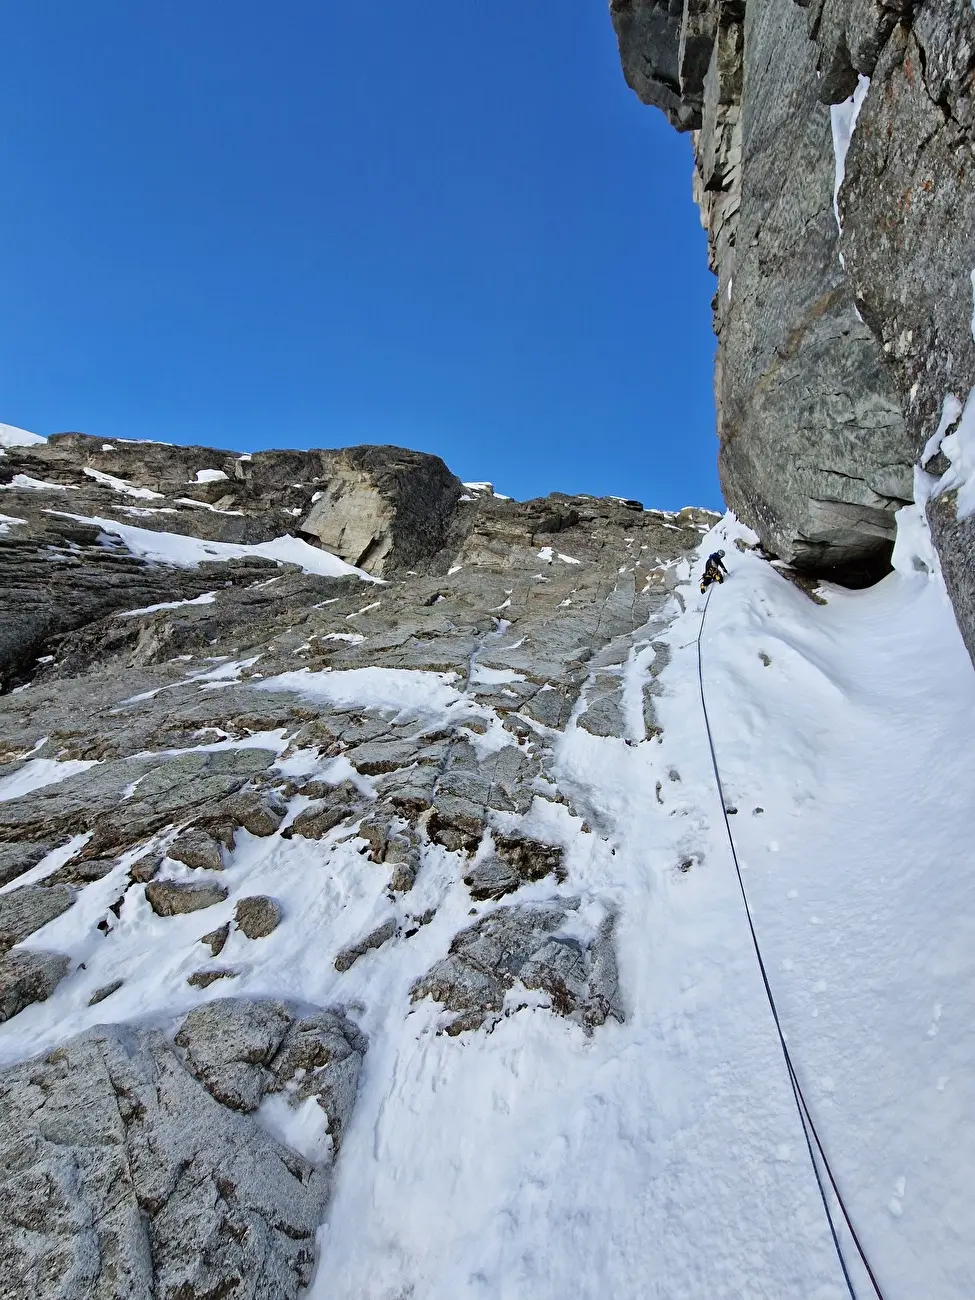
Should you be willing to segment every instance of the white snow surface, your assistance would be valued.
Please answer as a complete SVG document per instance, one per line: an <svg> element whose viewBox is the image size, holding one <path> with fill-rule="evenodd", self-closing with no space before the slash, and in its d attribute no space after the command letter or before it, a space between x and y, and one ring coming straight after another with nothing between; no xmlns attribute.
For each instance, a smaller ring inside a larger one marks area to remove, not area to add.
<svg viewBox="0 0 975 1300"><path fill-rule="evenodd" d="M200 469L196 471L195 479L190 481L196 484L202 484L212 482L227 480L228 476L224 471L217 469Z"/></svg>
<svg viewBox="0 0 975 1300"><path fill-rule="evenodd" d="M312 1163L318 1165L324 1163L332 1148L331 1138L327 1132L327 1117L316 1097L310 1097L295 1106L285 1093L269 1094L263 1099L255 1117L259 1123L279 1141L297 1151Z"/></svg>
<svg viewBox="0 0 975 1300"><path fill-rule="evenodd" d="M84 474L100 484L129 497L140 499L163 499L163 494L147 488L139 487L108 473L100 471L86 465L83 469Z"/></svg>
<svg viewBox="0 0 975 1300"><path fill-rule="evenodd" d="M956 514L957 519L964 519L975 513L975 387L969 394L954 430L941 440L941 449L950 461L950 469L943 474L937 485L937 492L957 489Z"/></svg>
<svg viewBox="0 0 975 1300"><path fill-rule="evenodd" d="M0 490L11 490L18 489L25 490L48 490L60 492L79 489L72 486L37 479L26 474L18 473L13 476L9 483L0 485Z"/></svg>
<svg viewBox="0 0 975 1300"><path fill-rule="evenodd" d="M28 431L6 424L0 424L0 449L36 445L46 442L46 438Z"/></svg>
<svg viewBox="0 0 975 1300"><path fill-rule="evenodd" d="M115 617L132 617L188 606L196 606L214 603L216 598L216 592L207 592L195 598L159 603L149 606L119 612Z"/></svg>
<svg viewBox="0 0 975 1300"><path fill-rule="evenodd" d="M81 760L60 761L53 759L31 758L16 771L0 779L0 802L12 800L49 785L58 783L97 764L95 761ZM17 879L16 884L22 883Z"/></svg>
<svg viewBox="0 0 975 1300"><path fill-rule="evenodd" d="M305 669L286 673L260 681L259 689L270 691L294 691L311 701L320 701L336 707L370 707L386 711L397 717L440 717L464 703L464 695L453 685L455 674L373 667L355 669L312 671Z"/></svg>
<svg viewBox="0 0 975 1300"><path fill-rule="evenodd" d="M575 727L553 734L555 778L580 811L537 797L521 827L566 849L567 882L540 881L507 900L578 896L580 932L613 909L626 1023L601 1025L591 1037L516 989L494 1031L444 1036L436 1004L411 1004L408 990L472 920L459 858L428 844L414 890L390 902L384 877L342 826L320 841L240 833L221 878L231 896L202 916L157 917L134 888L107 938L95 929L126 877L134 852L23 946L68 952L76 968L53 995L0 1026L0 1062L29 1056L105 1019L173 1024L179 1013L217 996L275 996L347 1006L370 1038L354 1115L343 1145L309 1300L786 1300L841 1300L845 1297L748 934L710 767L698 685L696 644L703 603L687 564L669 628L650 630L622 669L636 740L643 728L638 704L661 640L672 656L657 678L661 738L631 745ZM756 555L732 549L746 534L728 517L703 538L701 554L727 546L732 577L713 593L703 635L704 679L715 744L752 909L792 1054L859 1232L889 1296L968 1300L975 1291L975 1201L969 1193L975 1158L975 916L971 887L975 681L937 571L914 565L905 541L899 570L867 592L826 588L828 604L819 607ZM308 700L377 707L445 725L478 708L450 675L378 669L287 674L261 682L260 689L299 690ZM238 897L269 892L283 907L283 924L257 943L232 930L220 962L239 970L233 984L193 990L185 978L208 961L198 937L231 918ZM319 1159L326 1152L319 1114L276 1100L257 1117L285 1141ZM385 920L437 907L432 922L336 973L334 953ZM280 771L343 780L335 761L306 750L279 760ZM118 977L123 988L92 1009L90 993ZM167 860L165 878L201 878ZM520 824L515 814L497 815L503 830ZM859 1296L870 1294L854 1263Z"/></svg>
<svg viewBox="0 0 975 1300"><path fill-rule="evenodd" d="M951 465L931 491L935 493L953 489L957 490L956 517L960 520L975 514L975 388L972 388L963 407L955 394L949 394L945 399L938 429L926 448L922 462L941 448L947 457ZM969 274L973 296L972 336L975 340L975 269ZM945 437L946 429L957 421L956 427Z"/></svg>
<svg viewBox="0 0 975 1300"><path fill-rule="evenodd" d="M556 558L561 561L570 565L580 565L582 562L577 559L558 552L552 546L545 546L537 553L537 557L547 563L552 564Z"/></svg>
<svg viewBox="0 0 975 1300"><path fill-rule="evenodd" d="M853 94L846 100L830 107L832 137L835 161L835 173L833 197L834 214L839 232L843 234L838 202L839 193L845 177L845 165L847 155L860 111L870 86L870 78L858 73L858 84Z"/></svg>
<svg viewBox="0 0 975 1300"><path fill-rule="evenodd" d="M183 497L175 498L177 504L206 510L211 513L232 516L243 516L244 512L237 510L224 510L205 502Z"/></svg>
<svg viewBox="0 0 975 1300"><path fill-rule="evenodd" d="M348 564L332 554L291 536L284 536L265 543L247 544L225 543L146 529L99 517L65 515L77 521L97 526L107 535L119 538L131 553L149 560L193 569L206 560L225 560L247 556L258 556L298 565L307 573L325 576L340 576L352 574L367 582L376 583L380 580Z"/></svg>

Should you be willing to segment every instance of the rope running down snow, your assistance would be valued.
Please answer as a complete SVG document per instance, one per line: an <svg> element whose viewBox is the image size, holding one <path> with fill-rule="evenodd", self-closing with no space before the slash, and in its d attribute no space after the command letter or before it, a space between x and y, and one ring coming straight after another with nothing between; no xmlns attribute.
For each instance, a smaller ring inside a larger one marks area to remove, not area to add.
<svg viewBox="0 0 975 1300"><path fill-rule="evenodd" d="M712 766L730 848L754 950L782 1052L810 1158L836 1253L851 1299L857 1299L841 1245L816 1155L817 1151L846 1224L878 1300L886 1300L852 1222L810 1112L789 1051L754 925L730 822L717 760L705 695L702 654L702 638L713 585L708 590L696 639L700 696Z"/></svg>

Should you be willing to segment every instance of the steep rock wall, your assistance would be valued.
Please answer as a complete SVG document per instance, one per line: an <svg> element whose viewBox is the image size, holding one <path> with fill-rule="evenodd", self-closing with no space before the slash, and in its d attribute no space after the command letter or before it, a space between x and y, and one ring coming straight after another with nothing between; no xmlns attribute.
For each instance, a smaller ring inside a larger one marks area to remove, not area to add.
<svg viewBox="0 0 975 1300"><path fill-rule="evenodd" d="M693 134L696 162L695 188L719 285L713 306L719 346L715 380L722 483L730 505L760 533L765 544L800 567L852 576L882 572L893 534L894 512L913 496L913 469L936 428L946 395L965 399L975 380L970 272L975 262L975 196L973 192L975 9L945 0L877 6L867 0L815 0L805 8L788 0L686 0L682 7L649 0L610 0L627 81L646 103L663 108L674 125ZM970 649L975 651L971 524L958 519L953 496L936 490L928 512L949 590ZM858 88L859 112L834 213L835 158L831 117Z"/></svg>

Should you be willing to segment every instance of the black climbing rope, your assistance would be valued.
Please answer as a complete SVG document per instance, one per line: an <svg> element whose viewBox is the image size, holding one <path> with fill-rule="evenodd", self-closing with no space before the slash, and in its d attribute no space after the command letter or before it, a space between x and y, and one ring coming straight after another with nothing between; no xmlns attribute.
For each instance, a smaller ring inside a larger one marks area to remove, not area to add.
<svg viewBox="0 0 975 1300"><path fill-rule="evenodd" d="M704 686L702 643L705 622L713 587L708 588L696 641L700 695L712 767L732 858L754 950L803 1131L805 1141L837 1257L851 1300L858 1300L840 1241L820 1167L820 1161L877 1300L886 1300L855 1228L815 1125L788 1048L753 920L730 822L713 739Z"/></svg>

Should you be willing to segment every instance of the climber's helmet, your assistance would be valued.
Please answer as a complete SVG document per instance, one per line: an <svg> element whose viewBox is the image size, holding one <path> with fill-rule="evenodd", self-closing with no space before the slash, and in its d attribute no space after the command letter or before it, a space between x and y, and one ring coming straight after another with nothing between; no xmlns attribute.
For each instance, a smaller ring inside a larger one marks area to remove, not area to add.
<svg viewBox="0 0 975 1300"><path fill-rule="evenodd" d="M718 558L724 558L725 554L725 550L719 549L716 553Z"/></svg>

